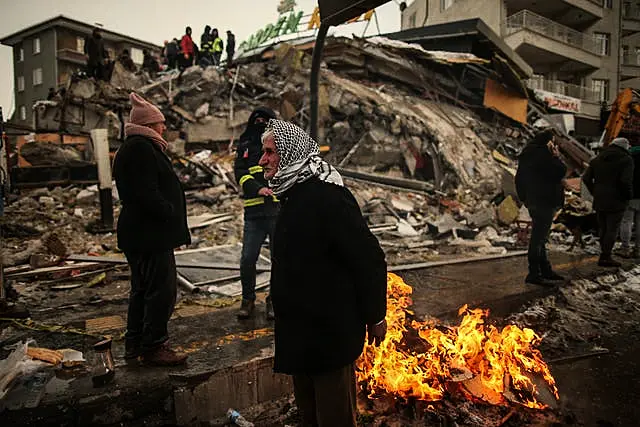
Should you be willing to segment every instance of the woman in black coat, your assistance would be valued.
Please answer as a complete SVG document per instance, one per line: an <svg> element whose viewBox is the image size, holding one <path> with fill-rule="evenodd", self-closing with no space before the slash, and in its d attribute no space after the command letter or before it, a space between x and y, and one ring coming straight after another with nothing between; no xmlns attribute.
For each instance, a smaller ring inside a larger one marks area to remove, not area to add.
<svg viewBox="0 0 640 427"><path fill-rule="evenodd" d="M125 341L125 358L131 360L140 357L148 364L171 365L184 363L187 355L179 354L167 347L168 333L167 326L175 305L177 288L177 279L174 249L191 242L187 224L185 196L180 183L165 152L168 144L162 137L165 128L164 117L158 108L132 92L130 97L132 104L130 122L125 125L126 140L118 151L114 160L113 171L122 206L117 228L118 244L125 254L131 269L131 285Z"/></svg>

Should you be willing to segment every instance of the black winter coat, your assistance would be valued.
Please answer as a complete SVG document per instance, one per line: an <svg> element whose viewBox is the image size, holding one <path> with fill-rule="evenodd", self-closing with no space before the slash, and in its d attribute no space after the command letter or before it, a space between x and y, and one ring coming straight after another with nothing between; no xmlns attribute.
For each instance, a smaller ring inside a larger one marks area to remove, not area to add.
<svg viewBox="0 0 640 427"><path fill-rule="evenodd" d="M88 57L88 65L97 65L101 63L105 59L109 56L105 48L104 41L101 36L95 37L92 35L87 38L85 44L85 53Z"/></svg>
<svg viewBox="0 0 640 427"><path fill-rule="evenodd" d="M596 158L591 161L590 165L585 172L582 179L594 198L593 208L597 211L602 212L618 212L626 209L629 201L633 198L633 187L634 167L633 160L630 153L623 148L614 145L610 145L599 154Z"/></svg>
<svg viewBox="0 0 640 427"><path fill-rule="evenodd" d="M631 151L631 155L633 159L634 166L633 181L633 199L640 199L640 147L634 147Z"/></svg>
<svg viewBox="0 0 640 427"><path fill-rule="evenodd" d="M374 324L384 319L386 314L386 267L385 256L377 240L369 230L353 195L345 188L313 178L303 183L295 185L282 196L282 208L276 224L272 264L271 293L275 315L275 354L274 371L288 374L315 373L334 370L354 362L362 352L367 324Z"/></svg>
<svg viewBox="0 0 640 427"><path fill-rule="evenodd" d="M515 180L518 197L526 206L561 208L564 204L564 190L562 181L566 174L567 169L562 160L552 154L546 144L529 143L520 154L518 168Z"/></svg>
<svg viewBox="0 0 640 427"><path fill-rule="evenodd" d="M185 195L180 182L174 171L170 160L153 141L142 136L129 136L119 149L114 160L113 170L116 184L122 205L117 228L118 245L124 252L149 252L169 250L190 243L190 236L187 224Z"/></svg>

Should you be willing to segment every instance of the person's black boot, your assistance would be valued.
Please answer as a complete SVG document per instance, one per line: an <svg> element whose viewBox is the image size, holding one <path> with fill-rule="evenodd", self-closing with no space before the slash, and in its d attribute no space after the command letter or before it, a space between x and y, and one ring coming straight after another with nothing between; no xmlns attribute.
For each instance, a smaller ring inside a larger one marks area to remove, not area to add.
<svg viewBox="0 0 640 427"><path fill-rule="evenodd" d="M611 257L611 255L601 255L598 262L598 266L604 267L615 268L621 267L622 264Z"/></svg>
<svg viewBox="0 0 640 427"><path fill-rule="evenodd" d="M531 273L529 273L525 279L525 284L530 284L548 287L554 286L554 285L550 283L541 276L543 275L535 275Z"/></svg>
<svg viewBox="0 0 640 427"><path fill-rule="evenodd" d="M237 313L237 317L242 320L247 319L253 316L255 309L255 301L251 300L247 300L243 299L241 305L241 307Z"/></svg>
<svg viewBox="0 0 640 427"><path fill-rule="evenodd" d="M552 270L550 270L543 273L542 276L543 279L554 281L565 281L566 279L565 277Z"/></svg>

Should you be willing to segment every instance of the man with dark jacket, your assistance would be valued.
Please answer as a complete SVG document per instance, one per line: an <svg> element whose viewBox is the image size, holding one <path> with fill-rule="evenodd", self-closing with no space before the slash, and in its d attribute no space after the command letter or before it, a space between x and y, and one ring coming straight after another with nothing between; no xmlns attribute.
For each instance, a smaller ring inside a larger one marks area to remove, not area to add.
<svg viewBox="0 0 640 427"><path fill-rule="evenodd" d="M179 53L179 41L175 38L168 42L165 49L165 55L167 59L168 66L170 70L176 69L178 65Z"/></svg>
<svg viewBox="0 0 640 427"><path fill-rule="evenodd" d="M232 65L235 52L235 43L236 45L235 36L231 30L227 30L227 43L226 47L227 59L227 68L230 68Z"/></svg>
<svg viewBox="0 0 640 427"><path fill-rule="evenodd" d="M117 187L122 203L117 229L118 244L125 254L131 270L131 284L125 340L125 358L130 361L141 357L145 363L159 365L174 365L184 363L187 355L176 353L167 346L168 334L168 322L172 314L176 300L177 280L174 249L191 242L187 224L185 196L180 183L165 152L168 145L162 136L165 129L164 117L159 109L134 93L130 97L132 105L129 122L125 126L125 141L116 154L113 169Z"/></svg>
<svg viewBox="0 0 640 427"><path fill-rule="evenodd" d="M633 160L629 152L630 146L629 141L625 138L616 138L608 147L604 148L596 158L591 161L590 165L585 172L582 179L594 198L593 208L597 212L600 238L601 253L598 265L605 267L620 267L620 263L612 258L612 252L623 216L634 193L633 186L634 165Z"/></svg>
<svg viewBox="0 0 640 427"><path fill-rule="evenodd" d="M268 187L262 168L258 163L262 154L261 136L269 120L275 118L275 113L267 108L261 107L254 110L249 118L245 132L240 136L235 163L235 177L242 190L242 196L244 200L244 220L243 245L240 266L240 271L242 286L242 303L237 318L246 319L253 315L255 308L256 266L260 253L261 247L268 235L270 248L274 247L273 242L275 223L279 208L279 202ZM267 297L267 304L266 313L269 320L273 320L273 310L270 297Z"/></svg>
<svg viewBox="0 0 640 427"><path fill-rule="evenodd" d="M548 280L563 280L562 276L553 271L551 264L548 259L546 245L555 214L564 204L564 193L563 180L567 170L565 165L559 157L559 153L554 141L554 135L552 130L544 130L537 133L520 154L518 168L516 176L516 187L519 199L524 203L528 210L532 220L532 228L529 245L528 256L529 271L525 283L540 285L548 285Z"/></svg>
<svg viewBox="0 0 640 427"><path fill-rule="evenodd" d="M377 240L369 230L353 195L345 188L338 171L320 158L318 144L300 128L288 122L270 120L263 138L263 154L260 163L271 188L283 202L276 226L272 264L271 291L275 313L275 352L274 371L293 375L295 398L305 426L356 426L356 387L354 363L362 352L366 332L371 343L380 344L386 333L386 292L387 280L385 256Z"/></svg>
<svg viewBox="0 0 640 427"><path fill-rule="evenodd" d="M94 28L92 35L87 40L84 47L85 53L88 57L87 62L87 73L89 77L94 77L97 81L105 78L105 66L108 58L108 54L104 46L104 41L98 28Z"/></svg>
<svg viewBox="0 0 640 427"><path fill-rule="evenodd" d="M640 258L640 146L633 146L630 150L634 165L633 182L633 198L630 200L629 205L624 215L620 229L620 236L622 243L622 249L621 256L629 258ZM631 251L631 239L635 223L635 247Z"/></svg>
<svg viewBox="0 0 640 427"><path fill-rule="evenodd" d="M211 29L210 25L206 25L203 34L201 35L200 52L199 64L203 67L205 67L213 64L213 40L210 33Z"/></svg>
<svg viewBox="0 0 640 427"><path fill-rule="evenodd" d="M160 70L160 67L157 60L155 59L149 51L145 49L143 52L143 60L142 69L148 72L153 79Z"/></svg>

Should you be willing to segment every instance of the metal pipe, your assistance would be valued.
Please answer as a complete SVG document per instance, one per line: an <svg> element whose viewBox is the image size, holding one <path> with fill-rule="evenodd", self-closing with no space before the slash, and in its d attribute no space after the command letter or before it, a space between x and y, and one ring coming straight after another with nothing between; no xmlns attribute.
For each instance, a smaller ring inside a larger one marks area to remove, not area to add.
<svg viewBox="0 0 640 427"><path fill-rule="evenodd" d="M312 63L310 78L310 136L318 142L318 115L319 109L318 100L319 78L322 53L329 25L323 22L322 22L320 26L313 50Z"/></svg>

